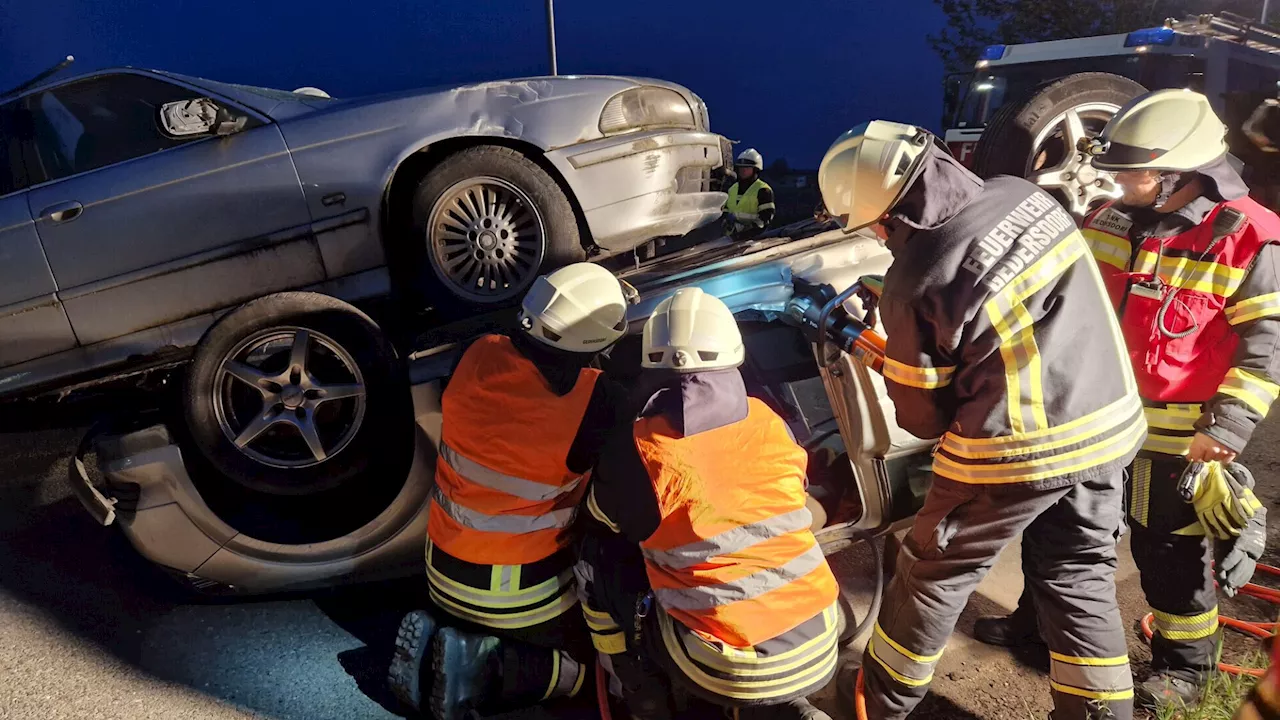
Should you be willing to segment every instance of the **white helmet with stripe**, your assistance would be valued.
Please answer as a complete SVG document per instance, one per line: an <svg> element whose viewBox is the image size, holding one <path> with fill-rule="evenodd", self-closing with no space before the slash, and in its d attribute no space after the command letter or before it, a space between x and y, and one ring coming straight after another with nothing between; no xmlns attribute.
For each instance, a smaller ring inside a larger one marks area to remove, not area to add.
<svg viewBox="0 0 1280 720"><path fill-rule="evenodd" d="M642 367L653 369L671 369L682 373L731 368L741 365L745 357L743 340L735 318L725 303L717 297L707 294L697 287L681 288L659 304L644 326L642 338Z"/></svg>
<svg viewBox="0 0 1280 720"><path fill-rule="evenodd" d="M734 164L737 167L752 167L759 171L763 171L763 159L761 154L753 148L749 148L741 152Z"/></svg>
<svg viewBox="0 0 1280 720"><path fill-rule="evenodd" d="M1186 89L1166 89L1145 94L1129 102L1107 123L1099 137L1088 145L1095 168L1108 171L1150 170L1172 172L1190 172L1217 162L1228 152L1226 137L1227 128L1216 115L1205 95Z"/></svg>
<svg viewBox="0 0 1280 720"><path fill-rule="evenodd" d="M859 229L877 222L899 202L932 137L928 132L911 125L894 122L877 120L855 127L839 137L828 150L819 168L818 180L822 196L828 212L841 220L847 230Z"/></svg>
<svg viewBox="0 0 1280 720"><path fill-rule="evenodd" d="M627 306L621 284L609 271L593 263L585 262L570 265L537 278L523 299L520 320L521 327L539 342L568 352L591 353L603 350L625 335Z"/></svg>

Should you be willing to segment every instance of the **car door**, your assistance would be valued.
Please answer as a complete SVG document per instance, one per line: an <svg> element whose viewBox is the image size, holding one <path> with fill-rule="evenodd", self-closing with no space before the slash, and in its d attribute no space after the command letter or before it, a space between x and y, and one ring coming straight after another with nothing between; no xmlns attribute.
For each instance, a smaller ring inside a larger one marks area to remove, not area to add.
<svg viewBox="0 0 1280 720"><path fill-rule="evenodd" d="M29 181L23 157L23 135L16 122L16 102L0 105L0 367L6 367L75 347L76 340L56 292L57 287L43 252L27 202ZM0 393L5 389L0 379Z"/></svg>
<svg viewBox="0 0 1280 720"><path fill-rule="evenodd" d="M28 204L69 319L81 344L87 345L233 305L270 292L307 285L324 279L323 265L309 235L310 217L297 175L278 127L265 117L217 97L213 101L245 121L239 130L221 137L208 132L175 137L160 118L165 104L211 97L209 93L156 75L122 71L85 78L27 94L23 107L34 135L35 169L46 181L28 191Z"/></svg>

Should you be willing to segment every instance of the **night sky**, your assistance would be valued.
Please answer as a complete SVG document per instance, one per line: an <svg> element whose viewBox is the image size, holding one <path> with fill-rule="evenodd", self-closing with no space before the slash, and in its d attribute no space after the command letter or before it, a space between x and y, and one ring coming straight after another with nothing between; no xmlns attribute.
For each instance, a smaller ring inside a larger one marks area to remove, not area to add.
<svg viewBox="0 0 1280 720"><path fill-rule="evenodd" d="M429 0L0 0L0 89L10 88L70 53L77 57L73 72L118 65L158 68L214 79L290 90L303 85L319 86L337 98L410 88L547 73L545 8L541 0L452 2ZM930 0L739 0L735 2L652 0L614 5L584 0L556 0L560 73L565 74L626 74L661 78L687 85L707 101L714 130L763 152L767 165L782 155L794 167L815 168L828 144L844 129L876 116L938 128L941 109L941 65L924 40L944 19Z"/></svg>

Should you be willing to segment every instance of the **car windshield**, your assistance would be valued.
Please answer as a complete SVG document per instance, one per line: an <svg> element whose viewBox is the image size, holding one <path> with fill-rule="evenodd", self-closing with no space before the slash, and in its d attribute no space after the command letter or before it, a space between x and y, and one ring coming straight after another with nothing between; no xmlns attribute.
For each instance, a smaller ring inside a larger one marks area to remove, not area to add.
<svg viewBox="0 0 1280 720"><path fill-rule="evenodd" d="M1141 70L1141 57L1136 55L1116 55L1110 56L1088 57L1012 65L995 66L978 70L972 76L956 117L950 125L954 128L982 128L1007 101L1025 96L1041 84L1070 74L1082 72L1105 72L1126 76L1138 81Z"/></svg>

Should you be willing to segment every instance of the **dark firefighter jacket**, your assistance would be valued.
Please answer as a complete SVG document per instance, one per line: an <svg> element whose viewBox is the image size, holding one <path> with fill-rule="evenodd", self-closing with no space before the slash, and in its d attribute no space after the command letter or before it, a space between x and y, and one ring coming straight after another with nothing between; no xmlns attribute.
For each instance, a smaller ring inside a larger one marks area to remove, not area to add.
<svg viewBox="0 0 1280 720"><path fill-rule="evenodd" d="M1021 179L1000 176L984 183L935 144L888 221L893 262L885 276L880 310L887 337L885 376L900 426L921 438L942 437L934 457L934 475L954 481L983 485L1027 483L1035 487L1058 487L1129 464L1145 435L1146 425L1129 360L1098 270L1071 216L1043 191Z"/></svg>

